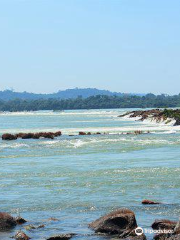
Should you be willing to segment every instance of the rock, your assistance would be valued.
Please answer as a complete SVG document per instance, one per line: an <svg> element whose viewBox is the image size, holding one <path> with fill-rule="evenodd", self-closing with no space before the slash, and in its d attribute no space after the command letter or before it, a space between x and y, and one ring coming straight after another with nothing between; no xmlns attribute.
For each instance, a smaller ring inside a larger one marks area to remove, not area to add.
<svg viewBox="0 0 180 240"><path fill-rule="evenodd" d="M51 132L46 132L41 134L43 135L41 137L50 139L54 139L54 134Z"/></svg>
<svg viewBox="0 0 180 240"><path fill-rule="evenodd" d="M4 212L0 212L0 231L3 230L8 230L16 226L17 225L15 219L9 214Z"/></svg>
<svg viewBox="0 0 180 240"><path fill-rule="evenodd" d="M159 234L154 236L154 240L180 240L180 234L176 235L166 234Z"/></svg>
<svg viewBox="0 0 180 240"><path fill-rule="evenodd" d="M54 218L52 217L47 220L49 221L60 221L56 218Z"/></svg>
<svg viewBox="0 0 180 240"><path fill-rule="evenodd" d="M168 229L174 230L174 227L175 229L177 223L176 221L172 221L164 219L160 220L154 220L156 221L152 224L152 228L156 230L163 229L165 229L170 230Z"/></svg>
<svg viewBox="0 0 180 240"><path fill-rule="evenodd" d="M21 135L22 139L30 139L34 137L34 134L32 133L25 133Z"/></svg>
<svg viewBox="0 0 180 240"><path fill-rule="evenodd" d="M89 227L95 230L96 233L100 233L113 234L111 235L118 234L119 236L120 237L125 237L131 234L134 229L138 227L137 226L135 215L134 212L128 209L119 209L117 210L112 212L98 219L90 224Z"/></svg>
<svg viewBox="0 0 180 240"><path fill-rule="evenodd" d="M143 200L142 203L142 204L146 205L150 205L161 204L160 202L157 202L149 200L145 199L147 200Z"/></svg>
<svg viewBox="0 0 180 240"><path fill-rule="evenodd" d="M180 234L180 221L178 221L174 229L174 234Z"/></svg>
<svg viewBox="0 0 180 240"><path fill-rule="evenodd" d="M27 240L32 239L24 233L25 232L19 231L18 231L15 236L14 238L17 240Z"/></svg>
<svg viewBox="0 0 180 240"><path fill-rule="evenodd" d="M69 234L62 234L54 236L51 237L46 240L68 240L72 238L75 234L71 233Z"/></svg>
<svg viewBox="0 0 180 240"><path fill-rule="evenodd" d="M17 138L17 136L16 135L5 133L7 134L3 134L2 136L2 140L16 140Z"/></svg>
<svg viewBox="0 0 180 240"><path fill-rule="evenodd" d="M180 220L175 226L175 228L171 228L167 229L168 228L161 229L163 230L165 229L166 231L170 231L173 233L168 232L170 233L163 233L155 235L154 238L156 240L180 240ZM172 224L173 226L173 222L172 220ZM167 219L166 221L168 221ZM169 222L171 222L170 220Z"/></svg>
<svg viewBox="0 0 180 240"><path fill-rule="evenodd" d="M100 135L101 133L100 132L96 132L96 135Z"/></svg>
<svg viewBox="0 0 180 240"><path fill-rule="evenodd" d="M19 216L15 218L16 223L20 225L26 223L27 221L23 218Z"/></svg>
<svg viewBox="0 0 180 240"><path fill-rule="evenodd" d="M79 132L79 135L86 135L86 133L84 132Z"/></svg>
<svg viewBox="0 0 180 240"><path fill-rule="evenodd" d="M40 225L36 226L32 225L28 225L24 227L26 230L30 231L30 230L43 228L46 226L44 225Z"/></svg>
<svg viewBox="0 0 180 240"><path fill-rule="evenodd" d="M62 135L61 131L58 131L54 133L54 136L57 137Z"/></svg>

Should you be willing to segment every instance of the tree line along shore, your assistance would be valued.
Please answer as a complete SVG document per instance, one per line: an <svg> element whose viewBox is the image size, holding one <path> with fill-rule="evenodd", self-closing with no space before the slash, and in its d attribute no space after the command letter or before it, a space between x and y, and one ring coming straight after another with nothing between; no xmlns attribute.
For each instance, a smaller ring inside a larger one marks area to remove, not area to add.
<svg viewBox="0 0 180 240"><path fill-rule="evenodd" d="M85 109L91 109L124 108L157 108L180 107L180 94L172 96L160 95L148 94L144 96L135 96L131 95L115 96L100 95L92 96L87 98L83 98L80 96L74 99L52 99L54 98L47 99L27 100L17 99L6 101L0 99L0 111L8 111L12 112L21 111L27 111L50 110L55 110L53 111L62 110Z"/></svg>

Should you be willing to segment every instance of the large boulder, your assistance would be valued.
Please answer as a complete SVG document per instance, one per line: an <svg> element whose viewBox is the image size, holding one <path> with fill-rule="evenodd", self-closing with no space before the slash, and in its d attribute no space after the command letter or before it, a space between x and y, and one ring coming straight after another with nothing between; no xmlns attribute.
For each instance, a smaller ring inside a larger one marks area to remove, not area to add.
<svg viewBox="0 0 180 240"><path fill-rule="evenodd" d="M177 222L176 221L172 221L165 219L161 219L163 220L154 220L156 221L152 224L152 228L156 230L163 229L170 230L168 229L174 230L174 229L176 226Z"/></svg>
<svg viewBox="0 0 180 240"><path fill-rule="evenodd" d="M90 224L89 227L93 229L97 233L103 233L108 234L117 235L121 238L123 238L131 236L131 238L136 236L137 237L138 236L133 234L134 230L137 228L137 224L134 212L128 209L126 209L122 208L112 212L98 219Z"/></svg>
<svg viewBox="0 0 180 240"><path fill-rule="evenodd" d="M167 233L163 233L155 235L154 238L156 240L180 240L180 221L178 222L177 223L174 229L168 228L170 229L163 228L168 231L168 230L171 232Z"/></svg>
<svg viewBox="0 0 180 240"><path fill-rule="evenodd" d="M16 140L17 138L17 136L12 134L7 133L2 135L2 140Z"/></svg>
<svg viewBox="0 0 180 240"><path fill-rule="evenodd" d="M14 218L9 214L4 212L0 212L0 231L3 231L8 230L16 226L17 223L16 222Z"/></svg>

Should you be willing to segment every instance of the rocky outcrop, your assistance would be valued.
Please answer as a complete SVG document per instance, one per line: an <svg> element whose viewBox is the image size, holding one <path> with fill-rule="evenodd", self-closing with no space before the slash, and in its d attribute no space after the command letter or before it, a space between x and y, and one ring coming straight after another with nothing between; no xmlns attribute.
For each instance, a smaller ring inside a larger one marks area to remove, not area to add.
<svg viewBox="0 0 180 240"><path fill-rule="evenodd" d="M137 224L134 212L128 209L119 209L117 210L112 212L98 219L90 224L89 227L93 229L96 233L102 233L112 235L118 235L119 238L138 239L137 237L138 237L135 233L135 229L137 228ZM140 239L146 239L144 235L142 235Z"/></svg>
<svg viewBox="0 0 180 240"><path fill-rule="evenodd" d="M146 199L142 201L142 204L145 205L151 205L162 204L160 202L156 202L151 200Z"/></svg>
<svg viewBox="0 0 180 240"><path fill-rule="evenodd" d="M23 132L16 134L8 134L10 133L4 134L2 136L2 140L15 140L19 138L26 139L37 139L41 138L54 139L54 137L57 137L62 135L61 131L56 131L58 132L47 132L31 133L21 133Z"/></svg>
<svg viewBox="0 0 180 240"><path fill-rule="evenodd" d="M136 111L128 112L124 114L119 116L120 117L126 117L124 116L131 118L135 118L140 121L142 121L147 120L147 119L152 121L152 120L158 123L161 122L165 122L163 123L167 124L173 121L174 126L180 125L180 109L163 109L165 110L159 109L152 109L152 110Z"/></svg>
<svg viewBox="0 0 180 240"><path fill-rule="evenodd" d="M17 138L17 136L12 134L7 133L2 135L2 140L16 140Z"/></svg>
<svg viewBox="0 0 180 240"><path fill-rule="evenodd" d="M17 224L14 218L9 214L4 212L0 212L0 231L9 230L16 226Z"/></svg>
<svg viewBox="0 0 180 240"><path fill-rule="evenodd" d="M67 234L62 234L50 237L51 238L47 238L47 240L68 240L72 238L75 234L71 233Z"/></svg>
<svg viewBox="0 0 180 240"><path fill-rule="evenodd" d="M177 222L175 221L171 221L166 219L162 219L160 220L154 220L156 221L152 224L152 228L156 230L163 229L170 230L174 230L174 227L175 229Z"/></svg>
<svg viewBox="0 0 180 240"><path fill-rule="evenodd" d="M14 237L16 240L27 240L32 239L24 233L25 232L19 231L18 231Z"/></svg>

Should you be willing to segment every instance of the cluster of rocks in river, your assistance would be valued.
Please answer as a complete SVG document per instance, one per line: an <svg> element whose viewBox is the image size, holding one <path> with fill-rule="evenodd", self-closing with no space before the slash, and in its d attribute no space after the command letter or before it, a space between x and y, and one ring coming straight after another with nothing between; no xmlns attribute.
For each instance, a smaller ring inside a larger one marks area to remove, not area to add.
<svg viewBox="0 0 180 240"><path fill-rule="evenodd" d="M6 133L2 135L2 140L15 140L19 138L26 139L36 139L43 138L54 139L54 137L57 137L62 135L61 131L56 131L58 132L46 132L30 133L22 133L14 134Z"/></svg>
<svg viewBox="0 0 180 240"><path fill-rule="evenodd" d="M16 140L20 138L23 139L38 139L42 138L53 139L62 135L62 132L60 131L56 131L58 132L47 132L29 133L18 133L16 134L6 133L2 135L2 140ZM98 132L94 132L96 133L90 132L85 132L81 131L77 134L80 136L91 135L104 135L109 134L109 133L102 132L104 133ZM123 132L120 134L133 135L137 135L150 133L149 131L145 132L138 130L136 130L132 132ZM76 136L72 134L68 136Z"/></svg>
<svg viewBox="0 0 180 240"><path fill-rule="evenodd" d="M174 126L180 125L180 110L178 109L164 109L166 110L158 109L154 109L150 110L140 110L128 112L122 115L117 116L119 117L123 117L127 116L130 118L140 118L137 120L142 121L147 120L147 119L156 121L157 123L162 122L163 122L166 124L174 120L175 121Z"/></svg>
<svg viewBox="0 0 180 240"><path fill-rule="evenodd" d="M120 209L113 211L108 214L103 216L89 224L90 228L95 231L96 234L103 234L103 235L116 237L116 239L131 240L146 240L146 237L143 231L139 232L137 231L142 229L139 228L136 220L135 214L132 210L125 208L120 208ZM157 234L152 238L155 240L180 240L180 221L172 221L165 219L159 219L154 221L154 222L151 226L153 230L156 230ZM0 212L0 231L7 231L13 229L17 225L26 223L27 221L21 217L14 218L9 213ZM53 236L46 238L46 240L68 240L78 234L70 233L65 234L61 234ZM20 230L15 235L13 238L17 240L27 240L31 239L27 234ZM29 225L24 227L27 230L37 229L45 227L45 225L33 226L34 225ZM150 200L143 200L141 204L160 204L159 202L155 202Z"/></svg>

